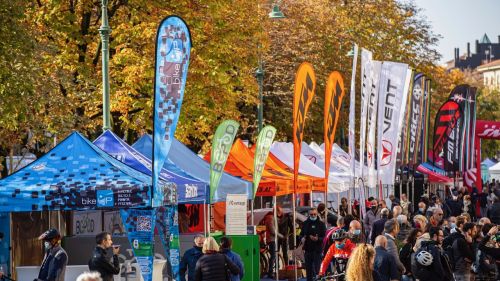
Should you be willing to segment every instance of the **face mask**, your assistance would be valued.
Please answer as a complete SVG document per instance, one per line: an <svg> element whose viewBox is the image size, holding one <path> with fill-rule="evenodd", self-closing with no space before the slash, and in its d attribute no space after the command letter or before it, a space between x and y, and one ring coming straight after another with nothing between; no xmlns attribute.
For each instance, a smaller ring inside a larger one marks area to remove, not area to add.
<svg viewBox="0 0 500 281"><path fill-rule="evenodd" d="M451 228L456 228L456 226L457 228L456 223L451 223Z"/></svg>
<svg viewBox="0 0 500 281"><path fill-rule="evenodd" d="M361 230L359 229L355 229L353 233L355 235L360 235L361 234Z"/></svg>
<svg viewBox="0 0 500 281"><path fill-rule="evenodd" d="M423 208L419 208L420 213L421 212L424 212L424 209Z"/></svg>
<svg viewBox="0 0 500 281"><path fill-rule="evenodd" d="M312 221L316 221L317 220L317 216L311 216L309 217Z"/></svg>
<svg viewBox="0 0 500 281"><path fill-rule="evenodd" d="M336 248L340 250L344 248L345 244L343 243L341 244L336 244Z"/></svg>
<svg viewBox="0 0 500 281"><path fill-rule="evenodd" d="M52 245L51 244L50 242L46 241L44 242L44 246L46 250L50 249Z"/></svg>

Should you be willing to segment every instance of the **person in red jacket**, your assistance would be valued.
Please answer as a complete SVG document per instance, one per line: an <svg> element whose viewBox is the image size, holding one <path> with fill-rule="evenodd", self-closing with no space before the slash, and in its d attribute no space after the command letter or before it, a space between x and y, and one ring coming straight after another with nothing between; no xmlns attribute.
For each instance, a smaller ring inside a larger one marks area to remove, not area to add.
<svg viewBox="0 0 500 281"><path fill-rule="evenodd" d="M345 272L345 267L347 263L347 260L356 246L356 244L352 243L347 237L347 233L342 229L338 229L332 236L333 241L334 239L334 244L331 245L326 254L322 262L320 269L319 275L322 276L324 275L332 259L335 259L337 263L341 263L345 266L336 266L337 273ZM342 272L338 272L340 267L340 271Z"/></svg>

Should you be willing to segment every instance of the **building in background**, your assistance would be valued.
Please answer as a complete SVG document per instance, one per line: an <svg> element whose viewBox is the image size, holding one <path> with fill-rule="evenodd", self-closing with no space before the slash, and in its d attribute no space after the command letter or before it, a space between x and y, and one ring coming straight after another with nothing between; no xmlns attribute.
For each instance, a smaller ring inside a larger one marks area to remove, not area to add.
<svg viewBox="0 0 500 281"><path fill-rule="evenodd" d="M497 58L500 58L500 36L498 36L498 43L492 43L485 33L481 40L475 40L475 53L471 53L470 44L468 41L467 46L467 51L464 55L460 55L459 48L455 48L455 54L454 58L453 63L448 65L449 68L456 68L462 71L474 71L478 67L484 64L489 63Z"/></svg>
<svg viewBox="0 0 500 281"><path fill-rule="evenodd" d="M483 85L487 88L491 89L492 90L499 90L500 92L500 59L498 59L482 65L481 66L477 67L476 71L481 74L482 74L483 81Z"/></svg>

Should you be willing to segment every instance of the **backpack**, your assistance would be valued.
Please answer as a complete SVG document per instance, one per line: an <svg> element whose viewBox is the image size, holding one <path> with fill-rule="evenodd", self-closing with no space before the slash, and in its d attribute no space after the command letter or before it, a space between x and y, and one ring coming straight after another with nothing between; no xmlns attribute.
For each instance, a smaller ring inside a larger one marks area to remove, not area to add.
<svg viewBox="0 0 500 281"><path fill-rule="evenodd" d="M456 258L455 260L453 246L454 243L450 244L452 245L448 245L442 250L444 250L444 254L445 254L448 260L450 267L451 270L454 271L455 271L455 267L456 263L455 264Z"/></svg>
<svg viewBox="0 0 500 281"><path fill-rule="evenodd" d="M427 266L425 266L419 263L416 259L417 255L421 252L426 251L430 253L431 253L430 247L429 243L425 245L420 247L418 251L416 252L411 254L411 269L413 274L417 279L424 280L432 280L432 273L431 269L434 262L434 260L431 265Z"/></svg>

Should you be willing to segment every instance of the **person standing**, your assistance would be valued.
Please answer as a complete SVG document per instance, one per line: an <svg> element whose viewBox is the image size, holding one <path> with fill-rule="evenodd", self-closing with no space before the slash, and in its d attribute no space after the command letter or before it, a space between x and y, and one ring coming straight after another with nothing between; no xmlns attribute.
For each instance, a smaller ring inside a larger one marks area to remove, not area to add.
<svg viewBox="0 0 500 281"><path fill-rule="evenodd" d="M369 238L371 233L372 227L375 221L379 219L380 219L380 214L381 210L378 206L378 203L376 199L373 199L370 204L370 208L367 212L365 217L364 218L365 235Z"/></svg>
<svg viewBox="0 0 500 281"><path fill-rule="evenodd" d="M406 217L411 217L411 216L413 212L413 207L411 202L410 201L409 202L405 193L404 192L401 196L400 205L402 208L402 214L408 216Z"/></svg>
<svg viewBox="0 0 500 281"><path fill-rule="evenodd" d="M420 250L415 255L414 267L412 270L414 276L420 280L438 280L449 281L453 280L453 275L447 259L445 256L441 246L444 239L444 234L441 228L432 226L429 230L429 235L431 240L422 242Z"/></svg>
<svg viewBox="0 0 500 281"><path fill-rule="evenodd" d="M396 238L399 232L399 225L396 219L392 219L385 222L384 228L384 235L387 240L385 249L386 248L387 252L393 256L396 263L397 268L399 272L398 279L399 281L405 271L405 267L399 258L399 253L398 248L396 244Z"/></svg>
<svg viewBox="0 0 500 281"><path fill-rule="evenodd" d="M199 234L194 237L194 246L186 251L183 256L180 263L180 277L181 281L186 281L186 270L188 273L188 281L195 281L195 270L196 264L199 258L203 255L202 250L203 244L205 239L203 235Z"/></svg>
<svg viewBox="0 0 500 281"><path fill-rule="evenodd" d="M318 219L318 212L316 208L309 209L309 217L304 223L301 234L301 239L304 244L303 248L304 250L305 263L306 269L307 281L312 281L315 276L319 273L321 262L322 246L322 242L325 235L326 229L325 224Z"/></svg>
<svg viewBox="0 0 500 281"><path fill-rule="evenodd" d="M119 246L113 246L113 242L110 233L106 232L102 232L95 236L97 245L94 250L91 258L89 262L89 268L91 271L95 271L99 272L103 281L113 281L113 275L116 275L120 273L120 266L118 258ZM112 258L112 262L107 256L107 249L112 248L113 255Z"/></svg>
<svg viewBox="0 0 500 281"><path fill-rule="evenodd" d="M472 262L474 261L475 255L472 249L474 223L464 223L462 230L457 239L454 241L452 246L453 250L453 255L455 262L455 268L454 272L456 281L469 281L471 276L471 272L470 271Z"/></svg>
<svg viewBox="0 0 500 281"><path fill-rule="evenodd" d="M265 231L266 239L266 243L268 247L270 255L268 271L268 277L274 280L275 273L276 251L276 236L279 240L284 238L282 234L278 232L278 229L275 222L274 217L274 212L270 212L264 217L264 221L266 228L266 233Z"/></svg>
<svg viewBox="0 0 500 281"><path fill-rule="evenodd" d="M38 239L43 241L46 252L36 281L65 281L65 275L66 267L68 260L67 254L60 244L61 236L58 230L54 228L51 228L39 236Z"/></svg>
<svg viewBox="0 0 500 281"><path fill-rule="evenodd" d="M278 225L278 231L281 235L278 239L278 252L282 249L284 261L287 265L289 261L288 255L289 243L289 239L293 232L293 226L292 219L289 214L284 214L282 207L278 205L277 209Z"/></svg>
<svg viewBox="0 0 500 281"><path fill-rule="evenodd" d="M375 221L373 225L372 226L370 236L370 240L372 244L374 243L375 239L377 236L382 234L384 229L384 226L389 216L389 211L387 208L383 208L380 213L381 214L381 218L379 220Z"/></svg>
<svg viewBox="0 0 500 281"><path fill-rule="evenodd" d="M195 281L220 281L227 280L228 272L233 275L239 275L240 272L238 267L225 255L219 252L219 246L213 237L209 237L204 240L203 246L203 256L198 259L195 269Z"/></svg>
<svg viewBox="0 0 500 281"><path fill-rule="evenodd" d="M380 276L374 267L376 252L372 245L364 243L357 246L352 253L347 265L346 274L346 280L351 281L380 281L382 280Z"/></svg>
<svg viewBox="0 0 500 281"><path fill-rule="evenodd" d="M232 240L228 237L223 236L220 240L221 246L220 244L221 252L221 253L225 254L239 269L239 274L232 274L231 272L231 277L229 281L239 281L243 279L244 275L244 268L241 256L231 250L232 242Z"/></svg>
<svg viewBox="0 0 500 281"><path fill-rule="evenodd" d="M386 250L387 244L387 239L384 235L380 235L375 238L375 253L376 251L374 266L375 271L377 271L383 281L400 280L400 275L395 261L393 256Z"/></svg>

